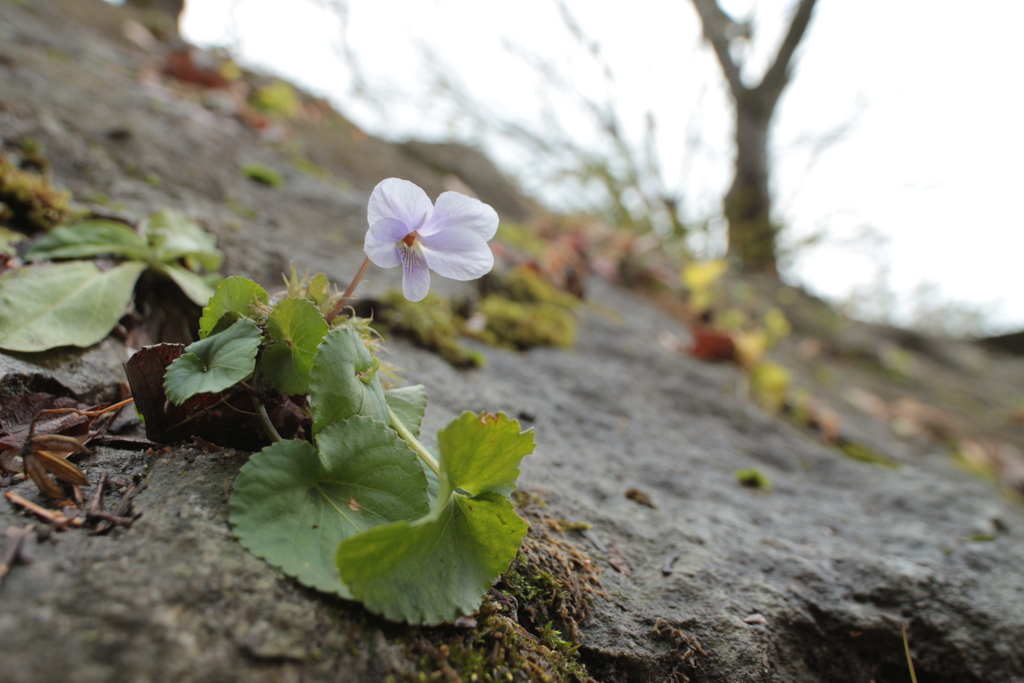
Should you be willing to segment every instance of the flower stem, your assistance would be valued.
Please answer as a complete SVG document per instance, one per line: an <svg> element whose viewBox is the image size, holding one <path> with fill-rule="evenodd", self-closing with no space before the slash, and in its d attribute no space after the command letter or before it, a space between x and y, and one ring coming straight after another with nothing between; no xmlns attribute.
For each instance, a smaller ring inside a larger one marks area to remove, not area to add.
<svg viewBox="0 0 1024 683"><path fill-rule="evenodd" d="M329 323L341 313L347 303L352 297L356 288L364 275L371 262L367 256L363 262L356 274L342 295L338 302L333 308L326 318Z"/></svg>
<svg viewBox="0 0 1024 683"><path fill-rule="evenodd" d="M253 385L256 390L252 396L252 400L257 413L258 420L267 435L274 443L282 441L282 438L273 425L270 419L266 409L260 397L259 391L262 383L261 372L261 362L257 362L256 368L253 375Z"/></svg>
<svg viewBox="0 0 1024 683"><path fill-rule="evenodd" d="M257 397L253 397L253 401L255 405L259 421L264 430L272 442L279 442L283 439L271 422L266 409L261 400Z"/></svg>
<svg viewBox="0 0 1024 683"><path fill-rule="evenodd" d="M901 620L901 629L906 656L912 683L917 683L917 680L911 656L906 629L906 623Z"/></svg>
<svg viewBox="0 0 1024 683"><path fill-rule="evenodd" d="M392 426L432 471L440 477L440 469L438 461L432 455L416 438L406 427L389 406L388 411Z"/></svg>

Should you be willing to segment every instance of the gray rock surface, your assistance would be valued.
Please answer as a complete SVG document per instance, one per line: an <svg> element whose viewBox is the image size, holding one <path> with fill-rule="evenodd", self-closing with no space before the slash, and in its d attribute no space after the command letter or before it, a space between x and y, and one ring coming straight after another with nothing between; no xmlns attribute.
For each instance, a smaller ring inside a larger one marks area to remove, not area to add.
<svg viewBox="0 0 1024 683"><path fill-rule="evenodd" d="M582 629L581 658L597 680L786 681L908 681L898 622L908 621L918 680L939 683L1024 680L1024 514L1021 507L941 458L910 454L882 430L872 437L905 465L896 471L849 460L818 438L762 411L743 395L741 371L684 357L654 342L662 331L688 337L681 325L637 295L594 280L576 348L519 354L477 346L489 359L485 369L462 372L400 340L389 342L390 359L431 393L424 433L431 434L463 410L505 411L536 430L537 452L525 460L520 486L546 500L552 517L590 524L601 549L580 534L568 538L603 567L602 588ZM444 634L444 629L413 629L386 623L354 605L304 589L234 543L227 520L227 499L245 453L206 454L188 446L152 454L101 447L81 464L93 480L102 470L123 481L141 473L149 486L135 501L144 514L130 529L94 537L81 530L53 533L37 547L35 563L15 567L0 588L0 681L15 683L54 681L374 681L414 674L420 664L408 645L409 633ZM136 219L166 206L184 210L220 236L228 270L274 286L290 262L344 282L360 261L367 192L379 178L361 167L329 166L349 189L291 172L286 151L165 86L136 84L137 70L155 59L121 39L116 28L125 11L94 0L0 3L0 138L8 145L27 135L45 142L55 181L84 199L107 193L117 211ZM92 351L57 353L48 361L22 356L1 359L3 391L50 389L94 401L124 378L111 367L117 344L109 341ZM241 177L237 165L253 159L285 171L285 187L271 190ZM688 657L654 630L666 622L693 639L701 651ZM772 479L770 493L741 487L734 472L756 466ZM430 177L431 172L395 151L393 175ZM0 528L27 522L7 501L0 503ZM394 276L377 271L366 292L395 284ZM649 494L655 507L641 505L623 495L632 487ZM611 568L611 555L621 554L633 571L627 576ZM253 208L240 219L228 206ZM661 570L671 556L678 556L669 575ZM34 499L30 484L12 488Z"/></svg>
<svg viewBox="0 0 1024 683"><path fill-rule="evenodd" d="M89 349L62 348L36 354L6 352L0 351L0 404L17 394L28 392L43 392L60 396L72 395L89 404L115 400L118 394L116 381L112 382L112 378L118 378L123 371L122 366L129 356L127 350L123 344L109 338Z"/></svg>

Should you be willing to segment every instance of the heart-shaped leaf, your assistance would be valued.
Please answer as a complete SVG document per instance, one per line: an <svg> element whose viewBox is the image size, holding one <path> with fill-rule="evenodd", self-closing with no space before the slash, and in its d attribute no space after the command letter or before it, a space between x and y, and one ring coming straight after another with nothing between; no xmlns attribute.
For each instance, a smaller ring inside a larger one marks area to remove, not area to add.
<svg viewBox="0 0 1024 683"><path fill-rule="evenodd" d="M310 375L309 391L313 423L312 431L315 436L327 425L357 415L364 415L388 424L390 423L383 391L376 373L377 363L363 344L359 334L350 328L342 327L328 333L318 348Z"/></svg>
<svg viewBox="0 0 1024 683"><path fill-rule="evenodd" d="M105 254L114 254L134 260L146 261L148 254L148 247L145 240L126 225L111 221L96 220L84 222L71 226L61 226L55 228L32 245L26 252L26 259L30 261L81 258L87 258Z"/></svg>
<svg viewBox="0 0 1024 683"><path fill-rule="evenodd" d="M329 425L316 438L320 453L309 443L295 440L279 442L252 456L235 481L231 504L231 520L237 537L246 548L311 587L351 598L347 587L339 580L334 555L339 542L356 533L381 524L420 517L428 512L425 478L414 452L383 423L359 416Z"/></svg>
<svg viewBox="0 0 1024 683"><path fill-rule="evenodd" d="M462 489L472 495L490 491L509 496L515 489L517 479L520 473L519 465L523 457L533 452L535 445L532 431L520 432L520 424L503 413L494 414L465 412L438 434L438 447L442 468L446 472L452 488Z"/></svg>
<svg viewBox="0 0 1024 683"><path fill-rule="evenodd" d="M42 264L7 271L0 278L0 349L35 352L66 345L86 347L99 342L112 330L124 313L131 298L135 283L146 266L142 262L128 261L104 272L91 262L73 261L64 263Z"/></svg>
<svg viewBox="0 0 1024 683"><path fill-rule="evenodd" d="M336 559L341 578L354 596L369 609L392 620L413 623L436 624L453 620L477 609L483 596L514 559L528 526L515 512L509 500L500 494L487 493L474 498L452 493L447 505L414 522L399 522L374 528L345 540L338 546Z"/></svg>
<svg viewBox="0 0 1024 683"><path fill-rule="evenodd" d="M403 424L415 437L419 438L422 420L427 404L427 394L426 389L422 384L405 387L389 389L384 392L385 397L388 407L396 414Z"/></svg>
<svg viewBox="0 0 1024 683"><path fill-rule="evenodd" d="M168 400L179 405L192 396L201 393L214 393L222 391L249 377L255 368L255 360L262 333L253 321L243 318L224 331L192 344L186 348L181 356L170 364L164 376L164 384Z"/></svg>
<svg viewBox="0 0 1024 683"><path fill-rule="evenodd" d="M151 215L141 230L150 247L150 261L170 263L184 258L187 268L194 270L204 269L211 272L219 269L223 259L221 254L216 248L216 240L212 235L206 232L194 221L183 214L173 211L166 211Z"/></svg>
<svg viewBox="0 0 1024 683"><path fill-rule="evenodd" d="M222 281L204 308L200 322L199 337L204 339L211 334L224 316L230 314L235 314L235 318L256 318L254 307L257 303L267 305L269 301L269 296L263 288L254 282L246 278L237 276L231 276Z"/></svg>
<svg viewBox="0 0 1024 683"><path fill-rule="evenodd" d="M439 498L428 515L413 522L400 522L374 528L341 542L336 557L341 579L367 608L394 620L432 624L450 621L477 608L484 594L513 560L528 526L515 512L507 496L514 490L521 459L535 448L532 432L519 432L519 423L503 415L464 413L438 434L442 486ZM466 496L456 490L467 491L476 495Z"/></svg>
<svg viewBox="0 0 1024 683"><path fill-rule="evenodd" d="M276 341L265 350L261 361L263 376L275 390L286 395L297 395L308 393L310 374L317 349L328 331L328 325L314 302L306 299L288 298L280 302L268 316L266 326L267 334Z"/></svg>

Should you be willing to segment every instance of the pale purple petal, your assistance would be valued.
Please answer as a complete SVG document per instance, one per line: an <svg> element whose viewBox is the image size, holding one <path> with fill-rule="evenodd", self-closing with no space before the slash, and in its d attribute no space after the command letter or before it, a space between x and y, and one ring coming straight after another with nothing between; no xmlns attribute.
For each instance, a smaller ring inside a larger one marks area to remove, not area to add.
<svg viewBox="0 0 1024 683"><path fill-rule="evenodd" d="M392 268L401 264L401 257L399 253L398 244L410 231L404 222L394 218L382 218L371 225L365 236L364 245L364 250L370 260L376 265L383 268Z"/></svg>
<svg viewBox="0 0 1024 683"><path fill-rule="evenodd" d="M494 262L493 254L486 242L480 235L466 228L455 227L430 235L420 235L419 240L427 266L440 275L456 280L471 280L481 277L492 269Z"/></svg>
<svg viewBox="0 0 1024 683"><path fill-rule="evenodd" d="M422 300L428 294L430 283L430 273L422 251L415 248L402 248L398 250L401 255L403 266L403 294L407 300L414 302Z"/></svg>
<svg viewBox="0 0 1024 683"><path fill-rule="evenodd" d="M492 207L478 200L456 192L445 192L439 196L431 216L420 231L420 235L429 235L456 227L468 229L479 235L485 242L494 237L499 223L498 215Z"/></svg>
<svg viewBox="0 0 1024 683"><path fill-rule="evenodd" d="M368 221L371 226L384 218L392 218L400 220L409 228L407 232L411 232L419 227L425 218L429 219L433 210L433 205L424 191L412 182L395 178L390 178L380 182L372 192L368 206Z"/></svg>

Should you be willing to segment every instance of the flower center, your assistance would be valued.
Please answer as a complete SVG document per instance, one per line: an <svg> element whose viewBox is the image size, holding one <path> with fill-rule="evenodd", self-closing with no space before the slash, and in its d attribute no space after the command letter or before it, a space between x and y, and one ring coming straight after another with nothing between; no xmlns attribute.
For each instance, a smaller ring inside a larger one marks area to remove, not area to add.
<svg viewBox="0 0 1024 683"><path fill-rule="evenodd" d="M415 243L418 234L414 231L406 235L401 241L408 247L413 247Z"/></svg>

